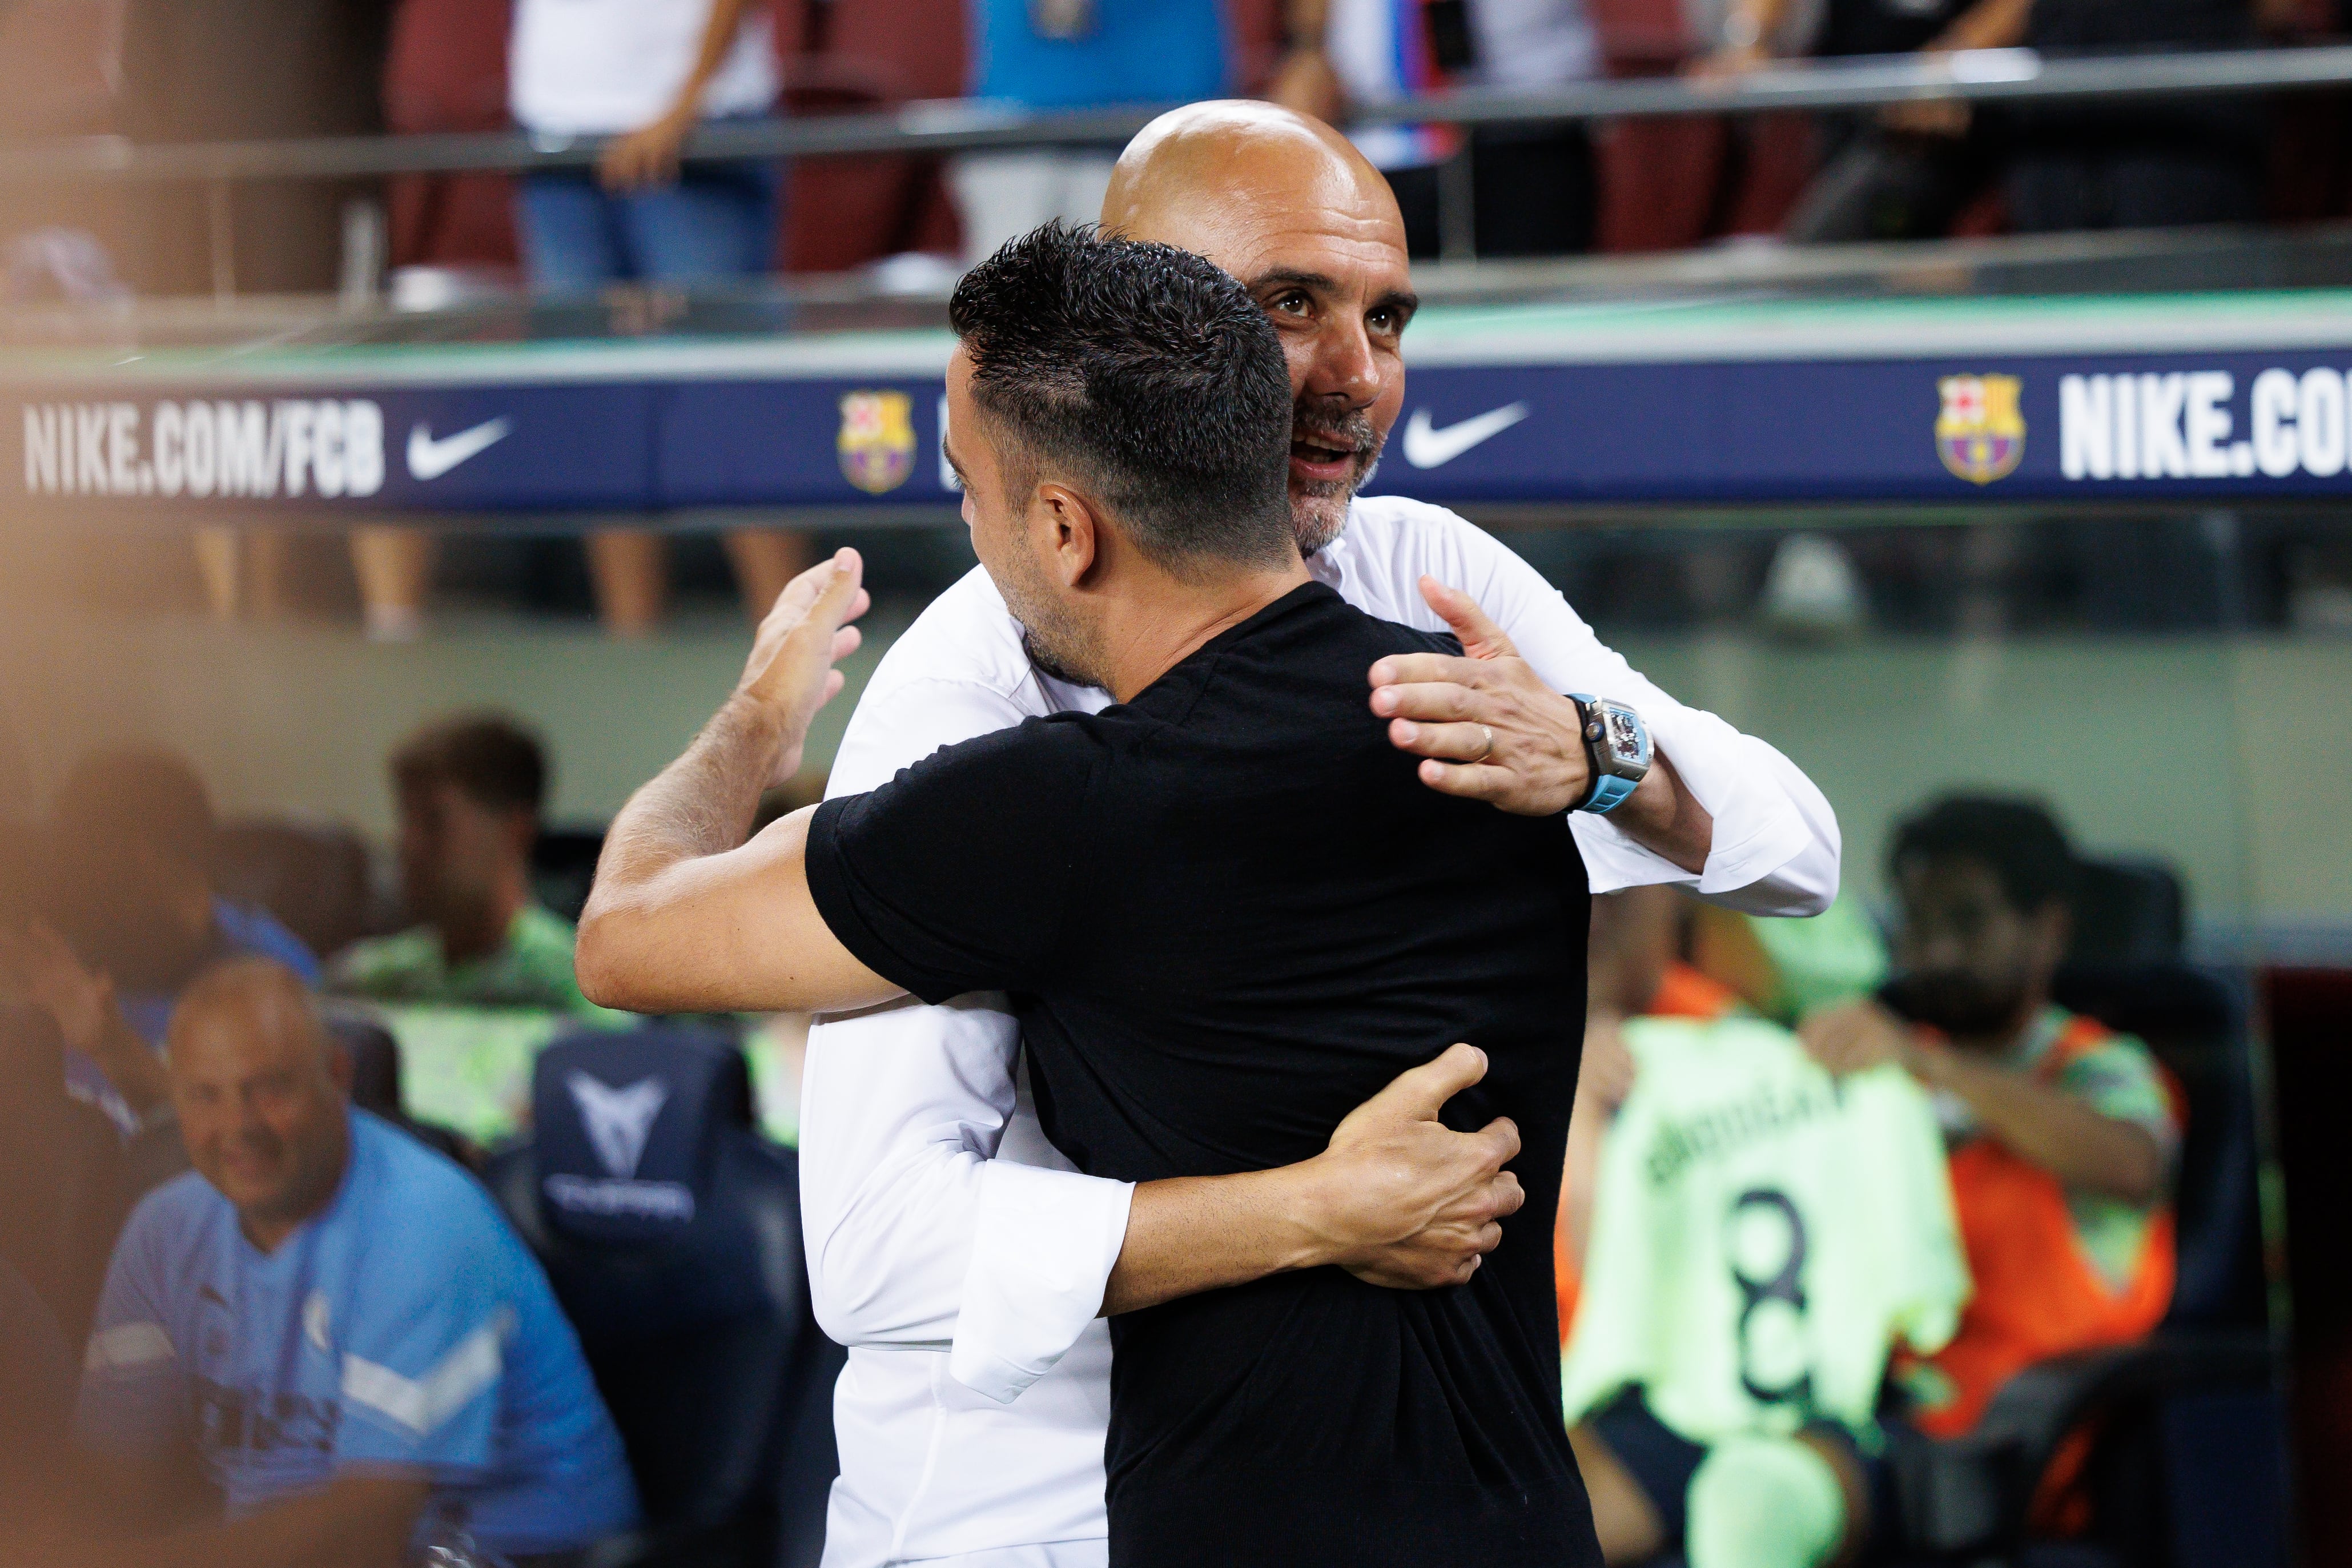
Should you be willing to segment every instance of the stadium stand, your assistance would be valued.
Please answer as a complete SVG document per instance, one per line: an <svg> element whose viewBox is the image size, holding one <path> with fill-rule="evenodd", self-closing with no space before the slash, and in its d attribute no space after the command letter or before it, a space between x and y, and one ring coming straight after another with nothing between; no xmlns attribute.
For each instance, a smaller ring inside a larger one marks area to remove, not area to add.
<svg viewBox="0 0 2352 1568"><path fill-rule="evenodd" d="M637 1563L683 1563L725 1548L735 1560L803 1568L816 1562L834 1464L830 1392L844 1355L815 1326L802 1250L795 1157L755 1134L748 1066L733 1041L686 1026L653 1025L629 1034L561 1039L539 1055L533 1081L533 1141L495 1157L488 1179L505 1211L545 1266L626 1443L650 1525Z"/></svg>
<svg viewBox="0 0 2352 1568"><path fill-rule="evenodd" d="M393 15L383 79L385 121L393 132L410 134L504 128L508 121L506 58L510 6L483 0L401 0ZM513 180L505 173L403 174L388 183L391 266L478 268L510 281L519 264L513 218Z"/></svg>

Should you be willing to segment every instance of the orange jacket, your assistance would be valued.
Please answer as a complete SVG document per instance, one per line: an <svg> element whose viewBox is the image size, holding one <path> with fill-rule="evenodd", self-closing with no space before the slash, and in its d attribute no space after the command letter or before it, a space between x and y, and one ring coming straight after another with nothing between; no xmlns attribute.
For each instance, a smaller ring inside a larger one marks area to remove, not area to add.
<svg viewBox="0 0 2352 1568"><path fill-rule="evenodd" d="M2061 1183L1990 1137L1979 1135L1953 1152L1948 1163L1958 1222L1974 1288L1954 1340L1928 1361L1948 1386L1934 1405L1914 1411L1916 1424L1933 1436L1949 1437L1972 1429L1998 1386L2028 1365L2063 1353L2129 1342L2146 1336L2162 1318L2172 1296L2176 1266L2174 1220L2168 1205L2156 1213L2130 1277L2119 1289L2106 1280L2082 1249ZM2110 1037L2107 1029L2091 1018L2074 1016L2033 1070L2037 1080L2051 1082L2073 1061Z"/></svg>

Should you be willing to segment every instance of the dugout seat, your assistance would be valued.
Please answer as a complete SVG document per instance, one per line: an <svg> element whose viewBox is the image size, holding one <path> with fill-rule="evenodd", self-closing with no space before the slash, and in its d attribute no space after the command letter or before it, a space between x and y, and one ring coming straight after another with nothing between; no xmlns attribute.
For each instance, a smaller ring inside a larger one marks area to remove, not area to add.
<svg viewBox="0 0 2352 1568"><path fill-rule="evenodd" d="M247 821L223 826L215 841L213 874L215 891L233 901L258 906L272 914L322 960L356 940L388 929L390 910L378 908L366 845L353 830L339 826L314 826L276 821Z"/></svg>
<svg viewBox="0 0 2352 1568"><path fill-rule="evenodd" d="M748 1065L734 1041L709 1028L655 1023L625 1034L584 1033L556 1041L537 1058L533 1087L533 1142L494 1158L488 1179L495 1195L546 1268L625 1440L649 1521L643 1536L597 1552L598 1565L814 1564L822 1548L825 1500L837 1468L831 1425L831 1391L845 1357L814 1323L802 1246L796 1156L755 1133Z"/></svg>
<svg viewBox="0 0 2352 1568"><path fill-rule="evenodd" d="M2287 1466L2275 1358L2266 1333L2253 1082L2244 1005L2228 981L2175 961L2132 964L2069 964L2054 987L2060 1003L2144 1039L2180 1085L2188 1111L2175 1181L2179 1273L2171 1310L2147 1342L2060 1358L2022 1372L1998 1393L1978 1430L1955 1443L1909 1445L1895 1455L1905 1533L1917 1562L1980 1561L2032 1568L2284 1568ZM2064 1539L2050 1539L2052 1499L2036 1495L2055 1458L2069 1445L2083 1450L2081 1502ZM2161 931L2165 908L2179 915L2177 881L2168 903L2154 879L2117 874L2114 886L2137 889L2117 900L2143 937Z"/></svg>
<svg viewBox="0 0 2352 1568"><path fill-rule="evenodd" d="M547 909L576 923L589 895L604 836L600 827L543 829L535 841L530 853L530 876L534 896Z"/></svg>
<svg viewBox="0 0 2352 1568"><path fill-rule="evenodd" d="M414 1118L408 1111L404 1096L402 1058L396 1039L384 1026L364 1017L336 1016L328 1018L328 1029L349 1055L353 1074L350 1096L352 1104L382 1119L470 1171L478 1173L482 1162L479 1151L449 1128Z"/></svg>

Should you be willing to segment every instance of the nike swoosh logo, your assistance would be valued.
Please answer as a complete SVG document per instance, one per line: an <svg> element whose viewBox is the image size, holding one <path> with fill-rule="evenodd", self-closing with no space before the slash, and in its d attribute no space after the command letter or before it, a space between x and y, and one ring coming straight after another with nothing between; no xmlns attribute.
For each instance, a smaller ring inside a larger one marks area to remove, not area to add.
<svg viewBox="0 0 2352 1568"><path fill-rule="evenodd" d="M482 452L511 433L511 420L501 416L436 440L422 422L412 427L406 449L407 466L413 478L422 482L436 479Z"/></svg>
<svg viewBox="0 0 2352 1568"><path fill-rule="evenodd" d="M1427 409L1415 409L1403 434L1402 451L1408 465L1424 470L1444 465L1529 416L1532 411L1526 402L1517 402L1442 428L1433 427Z"/></svg>

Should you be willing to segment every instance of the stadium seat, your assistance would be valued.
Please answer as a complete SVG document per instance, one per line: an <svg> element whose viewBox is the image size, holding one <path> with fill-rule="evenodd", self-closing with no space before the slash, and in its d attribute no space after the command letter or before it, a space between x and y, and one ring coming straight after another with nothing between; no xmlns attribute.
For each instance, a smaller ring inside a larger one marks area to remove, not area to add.
<svg viewBox="0 0 2352 1568"><path fill-rule="evenodd" d="M35 1005L0 1004L0 1124L7 1132L0 1141L0 1260L11 1265L46 1305L69 1342L79 1345L85 1335L118 1227L129 1205L119 1135L105 1115L65 1092L65 1045L49 1013Z"/></svg>
<svg viewBox="0 0 2352 1568"><path fill-rule="evenodd" d="M401 1055L395 1037L382 1025L367 1019L339 1016L329 1019L329 1028L349 1055L352 1065L352 1104L394 1124L433 1149L470 1170L478 1166L478 1153L450 1130L438 1124L417 1121L407 1112L404 1095Z"/></svg>
<svg viewBox="0 0 2352 1568"><path fill-rule="evenodd" d="M2165 864L2152 860L2084 860L2079 864L2073 899L2074 927L2067 958L2071 963L2108 966L2169 963L2180 957L2186 931L2185 895L2178 876Z"/></svg>
<svg viewBox="0 0 2352 1568"><path fill-rule="evenodd" d="M510 14L509 0L399 0L392 20L383 87L386 127L398 134L499 130L508 126L506 58ZM394 176L389 184L391 265L514 270L518 264L511 179L501 173Z"/></svg>
<svg viewBox="0 0 2352 1568"><path fill-rule="evenodd" d="M281 822L242 822L225 826L216 837L214 870L215 890L229 900L266 909L321 958L332 955L352 941L385 930L384 913L377 908L366 844L352 830L342 826L317 826Z"/></svg>
<svg viewBox="0 0 2352 1568"><path fill-rule="evenodd" d="M649 1528L626 1553L598 1554L599 1564L814 1563L821 1550L825 1500L836 1466L831 1426L831 1392L845 1356L815 1326L802 1247L795 1156L754 1133L748 1064L733 1041L709 1029L656 1023L625 1034L580 1034L550 1045L535 1065L533 1142L496 1157L488 1176L494 1194L546 1268L625 1439L646 1507Z"/></svg>
<svg viewBox="0 0 2352 1568"><path fill-rule="evenodd" d="M604 840L603 831L592 828L543 830L531 847L530 872L534 896L547 909L575 923L588 898Z"/></svg>
<svg viewBox="0 0 2352 1568"><path fill-rule="evenodd" d="M779 16L779 38L798 38L799 48L785 45L787 110L794 117L877 110L912 100L957 98L965 92L967 51L964 0L832 0L809 5L798 32L787 32L788 17ZM960 228L936 159L885 155L801 160L792 168L778 250L786 272L816 273L846 270L901 251L958 252Z"/></svg>

